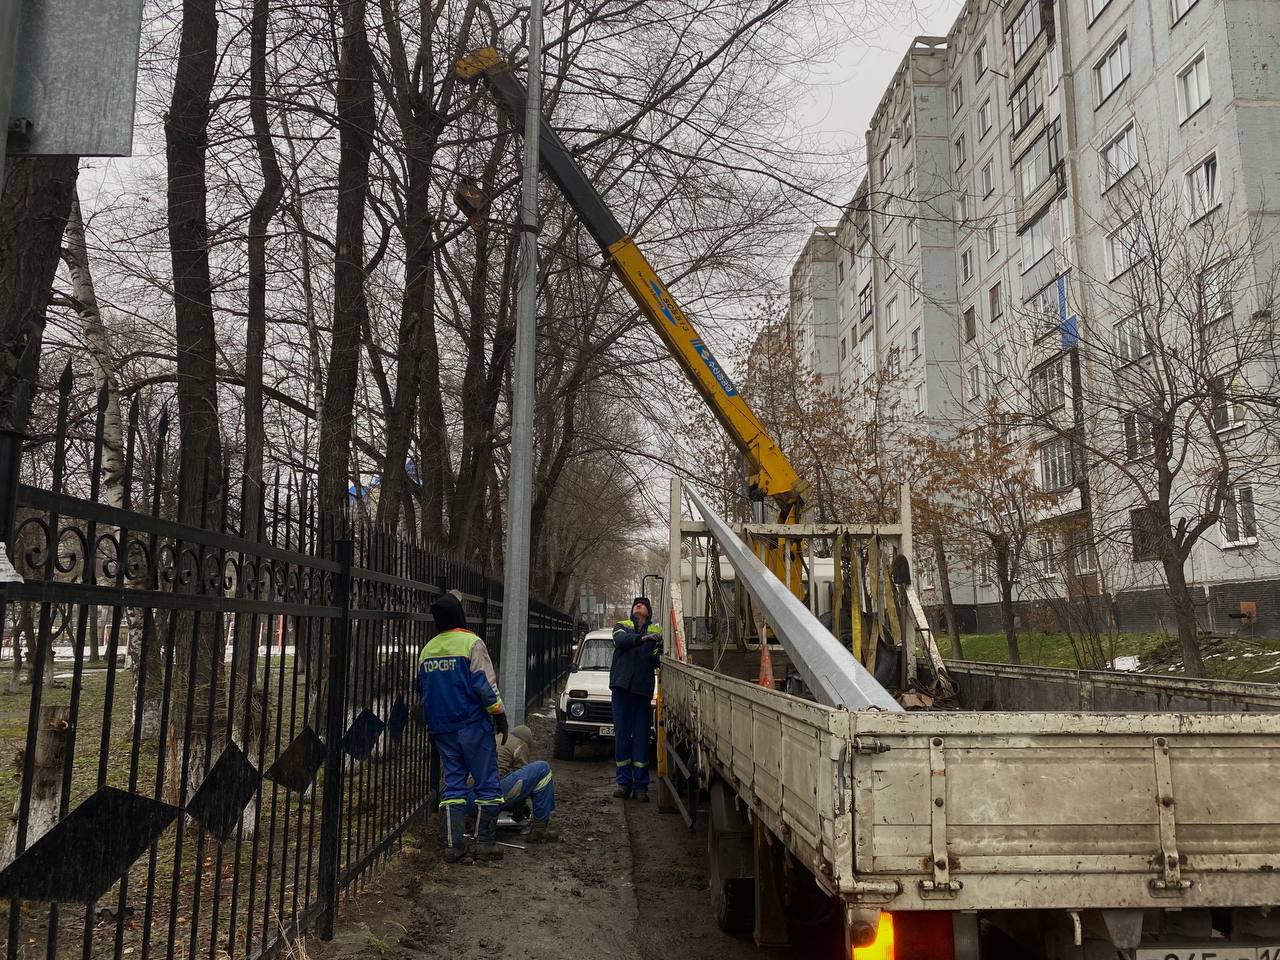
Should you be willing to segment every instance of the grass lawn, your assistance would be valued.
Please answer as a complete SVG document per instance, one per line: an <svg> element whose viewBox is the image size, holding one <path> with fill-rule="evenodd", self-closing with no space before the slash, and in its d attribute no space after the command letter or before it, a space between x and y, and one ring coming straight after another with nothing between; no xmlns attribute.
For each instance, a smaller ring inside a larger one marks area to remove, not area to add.
<svg viewBox="0 0 1280 960"><path fill-rule="evenodd" d="M1213 678L1262 682L1280 682L1280 641L1243 638L1215 638L1204 642L1203 654L1207 671ZM1176 640L1152 633L1120 633L1117 638L1115 658L1137 657L1137 671L1178 675L1183 672ZM1022 663L1030 665L1076 668L1080 666L1069 636L1059 633L1020 633L1018 639ZM1008 663L1007 643L1003 634L967 634L960 637L965 659L984 662ZM939 648L945 658L954 657L949 640L943 632L938 635Z"/></svg>

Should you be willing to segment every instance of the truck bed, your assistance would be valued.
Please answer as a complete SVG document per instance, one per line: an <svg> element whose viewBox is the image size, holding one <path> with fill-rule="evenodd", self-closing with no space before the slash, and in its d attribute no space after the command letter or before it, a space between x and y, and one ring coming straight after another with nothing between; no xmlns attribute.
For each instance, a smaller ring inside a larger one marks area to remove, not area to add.
<svg viewBox="0 0 1280 960"><path fill-rule="evenodd" d="M895 910L974 910L1265 906L1280 903L1280 795L1274 773L1280 763L1280 714L1022 712L852 713L778 693L689 664L666 662L662 677L667 740L703 771L715 771L829 892L848 901Z"/></svg>

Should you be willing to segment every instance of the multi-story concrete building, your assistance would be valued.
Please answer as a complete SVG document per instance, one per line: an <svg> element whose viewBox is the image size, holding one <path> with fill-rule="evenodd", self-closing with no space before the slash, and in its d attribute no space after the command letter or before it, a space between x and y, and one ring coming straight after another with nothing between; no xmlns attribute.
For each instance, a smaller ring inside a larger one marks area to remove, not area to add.
<svg viewBox="0 0 1280 960"><path fill-rule="evenodd" d="M838 389L840 360L838 342L839 315L837 253L834 227L819 227L812 233L792 270L787 327L800 359L811 369L822 377L822 383L832 389Z"/></svg>
<svg viewBox="0 0 1280 960"><path fill-rule="evenodd" d="M1060 409L1058 426L1043 418L1020 438L1036 453L1041 486L1058 494L1028 558L1029 574L1018 588L1023 606L1035 599L1025 583L1052 584L1063 594L1114 593L1121 629L1171 627L1161 608L1162 570L1138 550L1113 552L1100 576L1100 554L1086 542L1098 526L1095 466L1077 449L1071 432L1091 430L1100 411L1087 409L1099 354L1080 345L1125 336L1107 288L1122 281L1126 236L1114 228L1117 185L1144 162L1206 212L1221 206L1225 227L1274 234L1280 214L1269 198L1280 191L1280 77L1273 61L1280 44L1280 3L1267 0L969 0L946 37L916 37L883 96L866 136L867 174L837 226L815 233L792 277L792 317L798 342L815 344L831 330L840 388L854 393L876 369L892 373L903 412L917 416L926 429L956 430L994 405L1015 418L1046 399ZM1256 606L1258 632L1280 634L1280 553L1261 521L1278 491L1236 488L1222 527L1201 538L1187 564L1205 628L1226 629L1238 624L1242 601ZM982 631L998 628L997 596L981 557L959 557L950 572L955 600ZM835 318L797 307L797 278L808 278L819 237L824 262L833 262ZM817 317L820 326L807 341L800 318ZM1270 260L1251 267L1256 283L1270 270ZM927 603L932 579L924 568L921 579Z"/></svg>

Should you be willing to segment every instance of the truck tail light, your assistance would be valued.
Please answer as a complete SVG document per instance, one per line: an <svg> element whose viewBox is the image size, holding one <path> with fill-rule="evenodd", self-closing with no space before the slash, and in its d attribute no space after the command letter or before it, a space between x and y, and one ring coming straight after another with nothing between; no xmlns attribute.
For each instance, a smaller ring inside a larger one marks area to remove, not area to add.
<svg viewBox="0 0 1280 960"><path fill-rule="evenodd" d="M954 939L951 913L945 912L901 912L894 914L885 911L881 913L875 940L869 946L852 948L852 960L954 960Z"/></svg>
<svg viewBox="0 0 1280 960"><path fill-rule="evenodd" d="M852 960L896 960L895 943L895 926L893 915L883 910L880 914L875 939L871 944L863 947L854 947L852 951Z"/></svg>

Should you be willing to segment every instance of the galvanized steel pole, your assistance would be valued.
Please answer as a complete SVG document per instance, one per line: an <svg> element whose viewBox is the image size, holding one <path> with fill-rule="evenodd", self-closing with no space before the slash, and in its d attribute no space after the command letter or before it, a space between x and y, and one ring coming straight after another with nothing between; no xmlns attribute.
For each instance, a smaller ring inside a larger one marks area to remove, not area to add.
<svg viewBox="0 0 1280 960"><path fill-rule="evenodd" d="M535 398L536 316L537 300L537 206L542 44L542 0L529 0L529 55L524 139L523 182L521 208L521 242L513 384L512 436L507 511L508 520L501 653L501 692L512 727L525 721L530 563L530 532L533 472L533 417Z"/></svg>
<svg viewBox="0 0 1280 960"><path fill-rule="evenodd" d="M6 143L10 121L11 98L16 78L16 68L22 7L22 0L0 0L0 189L4 183Z"/></svg>

